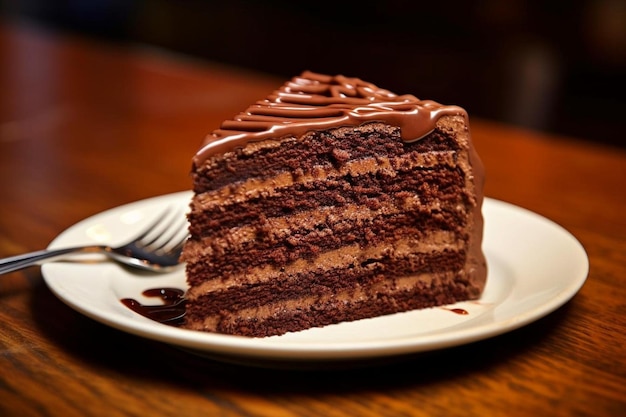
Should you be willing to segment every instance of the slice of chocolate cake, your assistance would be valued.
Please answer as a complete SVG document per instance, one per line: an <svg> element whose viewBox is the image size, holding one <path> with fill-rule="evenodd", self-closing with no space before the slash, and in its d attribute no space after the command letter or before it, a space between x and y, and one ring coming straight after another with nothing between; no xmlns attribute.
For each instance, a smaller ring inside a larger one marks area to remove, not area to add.
<svg viewBox="0 0 626 417"><path fill-rule="evenodd" d="M193 160L193 198L189 215L190 237L183 251L188 283L185 328L204 331L260 337L474 299L480 297L486 281L486 263L481 249L483 224L481 211L483 168L471 142L467 114L462 108L420 100L411 95L399 96L359 79L305 72L211 133Z"/></svg>

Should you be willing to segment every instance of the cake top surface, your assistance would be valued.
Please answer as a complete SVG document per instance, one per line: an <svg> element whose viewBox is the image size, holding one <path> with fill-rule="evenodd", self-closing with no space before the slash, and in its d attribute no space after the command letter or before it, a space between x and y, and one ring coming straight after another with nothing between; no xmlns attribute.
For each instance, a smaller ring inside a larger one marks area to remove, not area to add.
<svg viewBox="0 0 626 417"><path fill-rule="evenodd" d="M220 127L207 136L202 147L195 156L196 164L212 155L229 151L244 146L249 142L292 135L299 136L309 131L347 126L354 126L369 122L383 122L400 127L403 140L408 142L420 139L433 130L438 119L445 114L455 114L467 117L466 111L457 106L446 106L430 100L421 100L412 95L398 95L363 80L339 75L333 76L306 71L291 79L265 99L250 106L231 120L224 121Z"/></svg>

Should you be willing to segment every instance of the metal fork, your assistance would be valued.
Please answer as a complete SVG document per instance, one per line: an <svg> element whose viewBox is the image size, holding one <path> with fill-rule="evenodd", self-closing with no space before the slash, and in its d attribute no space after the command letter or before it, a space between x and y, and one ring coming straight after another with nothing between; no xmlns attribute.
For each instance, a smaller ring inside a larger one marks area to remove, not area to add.
<svg viewBox="0 0 626 417"><path fill-rule="evenodd" d="M125 265L154 272L167 272L173 270L180 264L179 259L184 242L187 237L185 216L170 216L170 209L163 213L136 237L130 241L122 245L114 247L105 245L89 245L48 250L42 250L6 258L0 260L0 275L43 263L45 261L51 261L65 259L71 254L84 253L99 253Z"/></svg>

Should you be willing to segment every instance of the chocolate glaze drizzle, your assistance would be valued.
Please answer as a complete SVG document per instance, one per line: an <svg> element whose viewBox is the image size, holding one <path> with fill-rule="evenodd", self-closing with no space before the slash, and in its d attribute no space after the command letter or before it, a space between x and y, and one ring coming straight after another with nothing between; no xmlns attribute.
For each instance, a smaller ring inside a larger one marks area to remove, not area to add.
<svg viewBox="0 0 626 417"><path fill-rule="evenodd" d="M127 298L120 300L123 304L135 312L160 323L177 326L183 323L185 312L185 304L184 291L177 288L155 288L142 291L143 296L160 298L163 303L159 305L146 305L142 304L135 299Z"/></svg>
<svg viewBox="0 0 626 417"><path fill-rule="evenodd" d="M258 102L230 120L224 121L220 128L208 135L203 146L194 157L194 162L198 165L210 156L244 146L249 142L291 135L300 136L308 131L346 126L357 126L367 122L384 122L401 127L402 139L408 142L417 140L425 136L433 130L438 119L445 114L467 116L465 110L457 106L446 106L430 100L420 100L412 95L398 95L357 78L352 78L341 75L332 76L305 71L299 76L293 78L264 100Z"/></svg>

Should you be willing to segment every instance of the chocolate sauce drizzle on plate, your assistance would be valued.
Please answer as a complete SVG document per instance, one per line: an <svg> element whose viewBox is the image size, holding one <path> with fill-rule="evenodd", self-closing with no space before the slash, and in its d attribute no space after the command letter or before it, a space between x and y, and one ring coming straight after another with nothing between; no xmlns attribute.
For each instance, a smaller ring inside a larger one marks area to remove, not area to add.
<svg viewBox="0 0 626 417"><path fill-rule="evenodd" d="M452 312L459 315L467 315L469 314L468 311L460 308L450 308L440 307L444 310Z"/></svg>
<svg viewBox="0 0 626 417"><path fill-rule="evenodd" d="M153 288L142 291L142 295L148 297L160 298L163 304L155 305L145 305L132 298L126 298L120 300L123 304L135 312L157 322L174 326L178 326L183 323L185 312L185 305L186 301L184 297L185 292L177 288Z"/></svg>

